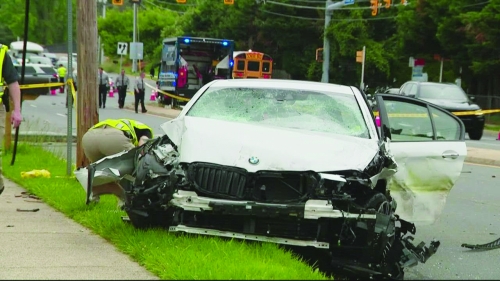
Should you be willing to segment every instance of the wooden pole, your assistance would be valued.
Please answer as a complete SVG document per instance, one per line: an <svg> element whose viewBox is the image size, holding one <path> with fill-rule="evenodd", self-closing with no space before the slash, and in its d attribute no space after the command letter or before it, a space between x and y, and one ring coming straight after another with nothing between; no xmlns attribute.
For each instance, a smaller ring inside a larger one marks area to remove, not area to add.
<svg viewBox="0 0 500 281"><path fill-rule="evenodd" d="M76 167L86 167L90 162L84 154L81 141L84 134L94 125L99 122L99 118L97 105L98 89L97 76L98 68L97 59L98 55L97 50L97 40L98 36L97 27L97 1L81 0L77 0L77 39L78 43L77 54L77 74L78 83L77 106L77 152Z"/></svg>

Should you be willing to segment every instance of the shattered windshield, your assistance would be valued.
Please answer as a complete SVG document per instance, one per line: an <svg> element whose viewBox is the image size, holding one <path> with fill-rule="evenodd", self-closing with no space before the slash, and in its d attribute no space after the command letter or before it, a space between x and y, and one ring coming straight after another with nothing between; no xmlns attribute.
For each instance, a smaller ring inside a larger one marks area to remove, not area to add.
<svg viewBox="0 0 500 281"><path fill-rule="evenodd" d="M188 112L187 116L207 118L235 122L273 126L285 128L332 133L365 138L369 138L369 134L357 101L354 96L340 93L309 91L285 89L261 88L230 88L212 87L205 92L196 102Z"/></svg>

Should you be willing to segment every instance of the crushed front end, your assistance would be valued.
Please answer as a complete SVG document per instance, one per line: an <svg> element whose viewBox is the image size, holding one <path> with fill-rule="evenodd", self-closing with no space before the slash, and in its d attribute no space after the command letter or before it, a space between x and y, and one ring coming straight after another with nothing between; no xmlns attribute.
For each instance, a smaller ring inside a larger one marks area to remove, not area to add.
<svg viewBox="0 0 500 281"><path fill-rule="evenodd" d="M341 270L353 277L402 279L404 268L425 262L439 248L439 241L434 241L427 247L423 242L415 246L412 242L416 226L399 218L395 213L396 205L386 188L386 181L382 175L395 166L381 143L380 152L364 171L347 170L333 173L320 173L313 171L260 171L251 173L241 168L201 162L180 163L177 147L165 136L126 153L123 157L134 155L133 172L127 175L120 174L119 179L126 197L123 207L135 227L158 226L168 227L169 231L199 234L275 243L298 247L307 247L327 253L329 264L334 271ZM91 167L88 172L96 171Z"/></svg>

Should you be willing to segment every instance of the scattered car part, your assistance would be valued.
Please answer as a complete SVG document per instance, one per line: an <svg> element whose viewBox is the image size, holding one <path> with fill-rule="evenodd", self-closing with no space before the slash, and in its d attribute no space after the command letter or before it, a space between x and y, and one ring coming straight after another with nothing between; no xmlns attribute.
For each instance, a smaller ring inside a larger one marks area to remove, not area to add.
<svg viewBox="0 0 500 281"><path fill-rule="evenodd" d="M499 249L500 247L500 238L496 240L485 244L477 244L475 245L471 244L467 244L465 243L460 246L466 248L467 248L475 250L484 250Z"/></svg>

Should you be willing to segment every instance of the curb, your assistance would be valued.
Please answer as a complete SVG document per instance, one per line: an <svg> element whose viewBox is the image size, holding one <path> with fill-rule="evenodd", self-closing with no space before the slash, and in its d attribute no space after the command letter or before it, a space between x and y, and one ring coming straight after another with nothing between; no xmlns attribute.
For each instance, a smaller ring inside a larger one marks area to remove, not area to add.
<svg viewBox="0 0 500 281"><path fill-rule="evenodd" d="M490 159L480 158L471 156L467 156L465 159L465 164L469 163L472 164L479 164L483 165L496 166L500 167L500 160L496 160Z"/></svg>
<svg viewBox="0 0 500 281"><path fill-rule="evenodd" d="M19 131L18 141L27 142L39 142L42 138L44 143L45 142L67 142L67 135L65 134L56 134L48 132L33 132L27 131L29 132L24 131L26 132ZM77 142L77 137L76 135L72 135L72 142L75 143ZM13 131L12 134L12 140L14 140L15 131Z"/></svg>

